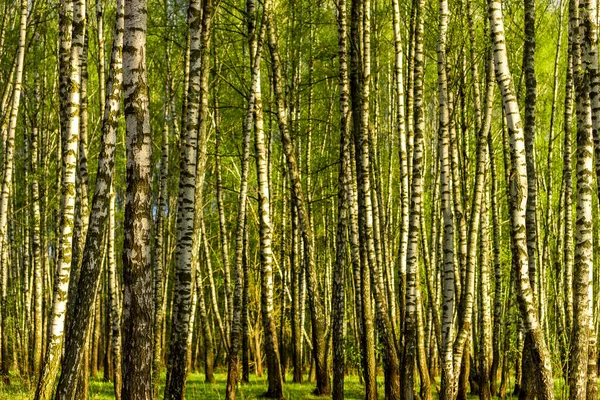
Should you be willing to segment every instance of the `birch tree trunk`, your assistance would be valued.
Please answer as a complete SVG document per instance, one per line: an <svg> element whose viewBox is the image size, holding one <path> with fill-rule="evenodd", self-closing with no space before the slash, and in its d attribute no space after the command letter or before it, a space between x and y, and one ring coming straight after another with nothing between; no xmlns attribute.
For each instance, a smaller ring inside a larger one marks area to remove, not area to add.
<svg viewBox="0 0 600 400"><path fill-rule="evenodd" d="M345 312L345 282L347 225L348 213L348 197L346 191L348 184L348 178L347 173L350 161L349 152L349 92L347 54L347 11L346 0L339 0L337 15L338 41L339 69L340 143L338 178L338 216L336 242L336 256L333 276L331 313L332 317L333 367L333 383L332 400L344 400L345 352L344 340Z"/></svg>
<svg viewBox="0 0 600 400"><path fill-rule="evenodd" d="M192 247L196 244L196 254L198 254L200 243L195 243L195 232L197 207L202 207L201 200L202 184L198 185L199 174L204 177L203 165L199 165L201 161L199 147L206 142L198 137L206 131L207 80L209 69L209 59L208 48L212 15L212 1L208 1L201 5L200 1L194 1L189 4L188 17L190 29L190 68L186 115L186 132L183 145L181 147L180 166L179 199L178 203L176 265L173 303L171 344L169 349L167 387L165 391L165 399L182 399L185 394L188 352L188 338L192 325L192 299L195 262ZM203 324L208 323L204 319Z"/></svg>
<svg viewBox="0 0 600 400"><path fill-rule="evenodd" d="M526 221L529 276L534 300L537 308L539 303L538 283L540 275L538 268L538 232L537 209L537 176L534 145L535 141L536 127L535 111L537 94L537 85L534 64L536 46L535 33L536 13L534 0L524 0L524 31L525 35L523 57L523 71L525 83L524 128L527 175L527 196ZM532 398L536 391L534 381L532 360L529 354L531 346L530 336L526 336L524 344L522 362L523 379L520 396L525 399Z"/></svg>
<svg viewBox="0 0 600 400"><path fill-rule="evenodd" d="M262 104L260 85L257 85L255 103L255 149L258 186L259 208L260 243L261 287L261 310L264 333L265 349L268 368L268 389L265 396L269 398L283 398L283 379L281 369L277 337L275 326L273 300L273 277L272 266L273 262L272 245L272 236L267 152L263 127Z"/></svg>
<svg viewBox="0 0 600 400"><path fill-rule="evenodd" d="M43 326L43 273L42 269L41 236L40 192L39 177L41 174L38 167L40 136L40 130L39 126L41 118L40 113L36 111L33 118L33 122L31 138L31 152L30 167L33 178L31 183L32 217L32 259L34 274L34 330L33 341L32 370L34 379L39 379L42 358ZM40 103L40 94L39 77L36 73L34 80L34 106L37 110Z"/></svg>
<svg viewBox="0 0 600 400"><path fill-rule="evenodd" d="M576 240L577 246L581 246L581 267L580 273L588 272L588 290L587 297L588 303L585 307L587 313L588 337L587 395L587 400L598 399L598 388L597 379L598 375L597 325L594 321L594 280L593 225L592 212L593 208L592 200L587 198L587 190L593 191L593 176L587 176L587 162L592 163L593 156L586 151L589 144L584 140L593 140L596 153L596 177L600 171L600 73L598 65L598 10L599 3L595 0L589 0L583 23L586 30L585 35L586 41L582 53L585 49L585 59L590 88L589 93L591 106L592 130L592 138L578 138L578 191L579 192L577 222L581 224L581 236ZM579 178L581 174L582 189L579 189ZM582 164L580 173L579 164ZM579 148L583 146L586 150ZM598 195L600 200L600 189Z"/></svg>
<svg viewBox="0 0 600 400"><path fill-rule="evenodd" d="M123 0L119 0L117 7L117 17L114 31L115 35L111 59L111 69L108 84L102 128L102 144L91 211L78 283L71 307L77 311L72 313L72 320L67 332L68 339L65 348L65 354L62 364L62 369L56 395L57 399L75 399L77 395L77 376L85 363L84 349L86 345L92 311L95 304L97 283L100 276L103 253L104 236L109 222L109 212L115 161L115 147L122 86L122 57L124 17L123 13L124 5Z"/></svg>
<svg viewBox="0 0 600 400"><path fill-rule="evenodd" d="M568 63L566 72L564 114L563 122L564 128L563 161L562 177L563 181L563 188L564 235L562 261L563 265L562 275L563 287L564 307L566 336L570 338L573 322L573 286L572 282L573 276L573 232L572 191L573 187L572 170L572 143L574 84L574 60L579 57L579 44L577 39L578 31L578 2L569 1L568 53ZM570 356L565 352L564 357L567 364L566 376L568 377L570 369L567 360ZM574 54L577 49L577 55Z"/></svg>
<svg viewBox="0 0 600 400"><path fill-rule="evenodd" d="M366 261L365 250L359 239L359 224L356 180L352 177L350 187L351 198L349 202L350 220L353 260L356 291L357 308L360 320L359 326L361 347L361 355L363 375L365 386L365 400L373 400L377 398L375 346L370 281L369 274L363 272ZM362 102L362 72L361 68L362 34L362 16L363 8L361 0L353 0L351 4L350 49L350 91L352 112L353 136L358 135L361 128ZM352 159L356 159L355 139L350 146ZM355 168L356 163L350 167Z"/></svg>
<svg viewBox="0 0 600 400"><path fill-rule="evenodd" d="M597 396L597 380L594 372L592 386L588 382L588 364L590 355L595 356L595 349L589 349L590 344L595 345L595 333L592 310L593 278L593 266L594 262L593 247L592 195L593 191L593 130L591 100L591 81L597 73L596 1L592 0L582 0L579 4L579 21L575 39L578 43L574 48L575 89L577 124L577 162L576 169L578 194L577 198L575 240L575 254L573 280L573 323L571 357L571 371L569 383L569 398L575 400L591 399L590 394ZM595 90L592 95L597 96Z"/></svg>
<svg viewBox="0 0 600 400"><path fill-rule="evenodd" d="M84 40L86 25L86 0L78 0L73 3L72 26L72 43L70 53L68 91L68 105L63 105L69 119L65 122L67 129L62 136L63 147L61 187L61 231L58 261L56 272L52 307L51 326L46 354L40 378L37 387L35 398L39 400L52 398L54 387L58 373L64 337L66 310L72 257L72 249L77 167L80 125L81 54L84 49ZM63 23L70 23L71 16L67 10ZM65 4L64 8L68 10L69 5Z"/></svg>
<svg viewBox="0 0 600 400"><path fill-rule="evenodd" d="M407 134L405 124L405 106L403 72L403 55L402 40L400 24L400 9L398 0L392 0L393 13L394 43L395 58L394 63L394 77L395 81L394 94L394 98L396 105L396 111L395 120L399 144L399 153L401 184L400 246L398 257L399 270L398 295L400 302L399 308L400 322L399 328L401 333L403 328L406 296L405 297L406 283L407 253L407 249L409 230L409 174L408 167L410 154L407 151Z"/></svg>
<svg viewBox="0 0 600 400"><path fill-rule="evenodd" d="M146 66L146 42L147 8L146 0L132 0L125 2L125 13L123 59L123 86L126 127L127 167L127 189L125 201L125 220L124 227L125 235L123 257L124 285L123 302L123 380L122 397L126 399L152 399L152 375L153 311L153 295L151 275L152 268L151 251L151 200L152 142L150 128L148 86Z"/></svg>
<svg viewBox="0 0 600 400"><path fill-rule="evenodd" d="M443 291L442 334L442 357L441 398L448 400L454 399L454 381L460 370L454 370L453 344L454 340L454 326L453 322L456 299L455 285L454 228L454 220L452 202L452 176L450 162L449 113L447 101L448 95L446 65L446 45L447 23L449 11L447 1L443 0L439 1L440 19L439 25L440 31L438 45L438 82L439 114L439 135L438 140L440 148L439 154L441 165L442 205L443 225Z"/></svg>
<svg viewBox="0 0 600 400"><path fill-rule="evenodd" d="M504 111L507 119L510 142L511 166L510 195L511 199L510 203L511 233L513 259L519 308L523 319L526 334L531 336L532 346L531 352L538 383L537 395L540 399L549 400L554 398L551 362L538 318L537 311L529 278L526 229L526 214L527 194L525 190L527 183L527 174L523 128L513 82L508 63L501 2L496 0L488 0L488 15L490 23L494 50L494 58L496 78L502 94Z"/></svg>

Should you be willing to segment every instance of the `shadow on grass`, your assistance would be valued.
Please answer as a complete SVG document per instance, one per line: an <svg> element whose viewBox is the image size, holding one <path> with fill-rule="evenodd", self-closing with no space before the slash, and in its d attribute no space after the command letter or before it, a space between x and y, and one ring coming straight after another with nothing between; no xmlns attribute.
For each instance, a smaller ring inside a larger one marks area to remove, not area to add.
<svg viewBox="0 0 600 400"><path fill-rule="evenodd" d="M215 383L204 383L204 373L193 373L188 376L186 394L186 399L211 400L225 400L226 373L221 373L215 373ZM0 400L24 400L33 398L35 385L27 380L16 376L12 376L10 385L0 384ZM312 394L315 387L315 382L293 383L290 375L284 385L284 396L286 400L295 400L306 399L321 400L330 396L319 396ZM262 398L267 391L268 385L266 376L260 377L251 376L250 383L237 385L237 398L241 400ZM100 374L98 377L89 379L89 400L106 400L115 398L112 382L105 382ZM357 376L350 376L346 378L345 391L345 399L354 400L364 399L364 389ZM380 398L383 399L383 381L381 381L379 387ZM162 399L164 387L162 384L158 398ZM160 379L164 382L165 377L163 373Z"/></svg>

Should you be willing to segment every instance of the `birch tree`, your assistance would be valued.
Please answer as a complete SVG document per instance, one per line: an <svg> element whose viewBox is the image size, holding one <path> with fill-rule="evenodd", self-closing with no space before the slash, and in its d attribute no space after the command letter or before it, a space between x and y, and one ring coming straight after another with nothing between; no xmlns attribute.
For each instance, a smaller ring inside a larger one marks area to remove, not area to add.
<svg viewBox="0 0 600 400"><path fill-rule="evenodd" d="M550 359L539 321L529 278L526 230L525 226L527 197L525 189L527 184L527 173L525 155L523 126L521 119L511 72L508 65L507 52L501 2L488 0L488 14L491 30L494 52L495 74L502 96L504 112L507 120L510 139L511 170L510 193L512 200L510 205L511 235L514 271L518 304L524 323L526 335L530 335L533 345L531 351L538 383L538 395L543 399L554 399L552 372Z"/></svg>
<svg viewBox="0 0 600 400"><path fill-rule="evenodd" d="M67 113L68 118L65 122L66 130L62 136L61 207L61 231L58 260L53 297L51 324L46 353L40 378L38 382L35 399L51 399L58 373L64 337L67 300L72 257L72 247L75 200L75 189L80 123L80 115L81 53L84 48L84 40L86 25L86 0L73 1L71 14L71 5L66 0L62 7L65 13L61 24L70 24L72 19L72 42L69 56L68 103L63 106ZM67 45L63 39L61 46Z"/></svg>
<svg viewBox="0 0 600 400"><path fill-rule="evenodd" d="M151 175L152 141L150 131L148 85L146 65L146 43L147 5L145 0L125 1L124 12L123 74L123 91L126 128L127 168L127 189L125 201L125 237L123 255L123 279L124 283L123 300L123 383L122 398L152 399L152 356L153 328L152 320L153 298L151 275Z"/></svg>

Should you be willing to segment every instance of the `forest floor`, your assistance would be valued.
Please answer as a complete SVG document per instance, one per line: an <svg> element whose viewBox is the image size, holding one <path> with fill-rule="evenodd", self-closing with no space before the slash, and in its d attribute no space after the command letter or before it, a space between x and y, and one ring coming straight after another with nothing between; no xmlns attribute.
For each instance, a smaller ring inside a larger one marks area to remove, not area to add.
<svg viewBox="0 0 600 400"><path fill-rule="evenodd" d="M186 393L186 399L211 400L221 400L225 398L226 372L216 372L215 377L216 381L214 384L204 383L204 373L191 373L188 379ZM25 400L33 397L35 387L26 381L13 377L10 385L0 384L0 400ZM284 389L284 395L287 400L313 399L323 399L328 397L313 396L311 393L314 388L314 382L309 382L298 384L291 383L292 376L288 376ZM261 398L267 389L266 375L260 378L251 375L249 384L241 385L238 390L238 400ZM99 376L95 378L90 378L89 389L90 400L103 400L114 399L112 382L106 382ZM354 399L358 400L364 398L364 387L356 375L346 377L345 386L345 399ZM378 390L380 399L384 399L383 377L379 377ZM477 399L475 395L468 398ZM165 388L161 386L161 391ZM434 393L434 398L438 397Z"/></svg>
<svg viewBox="0 0 600 400"><path fill-rule="evenodd" d="M216 400L225 398L225 389L227 376L226 372L215 372L216 383L204 383L204 373L193 373L188 377L186 392L186 399ZM12 377L10 385L0 383L0 400L24 400L33 398L35 387L28 382L17 377ZM298 384L291 383L292 376L289 376L284 387L284 393L287 400L312 399L323 399L323 397L315 396L310 394L314 388L314 382L309 382ZM251 376L249 384L240 385L238 392L238 400L261 398L267 389L266 375L259 377ZM105 382L100 374L97 378L90 378L89 389L90 400L106 400L115 398L112 382ZM350 376L346 378L345 393L345 399L364 399L364 389L357 376ZM384 390L382 376L379 390L381 394L380 398L384 398L383 394ZM161 386L161 392L165 388Z"/></svg>

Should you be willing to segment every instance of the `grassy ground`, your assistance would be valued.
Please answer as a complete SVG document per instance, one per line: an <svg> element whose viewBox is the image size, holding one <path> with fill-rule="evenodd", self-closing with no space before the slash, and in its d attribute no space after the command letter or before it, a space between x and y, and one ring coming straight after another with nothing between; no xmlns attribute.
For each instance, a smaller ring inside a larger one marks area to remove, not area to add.
<svg viewBox="0 0 600 400"><path fill-rule="evenodd" d="M186 393L186 399L216 400L225 398L226 373L215 373L216 383L212 384L204 383L204 374L191 374L188 379ZM0 382L0 400L10 399L23 400L32 398L34 389L28 382L20 380L16 377L12 377L11 385L4 385ZM266 392L267 388L266 376L258 378L251 375L251 383L239 386L238 399L256 399ZM313 382L299 384L287 383L283 386L286 399L290 400L307 399L324 399L322 397L310 395L315 386ZM91 379L89 383L90 391L90 399L99 400L114 399L112 382L104 382L101 378ZM345 399L364 399L364 389L357 376L351 376L346 379L345 390ZM381 381L379 392L382 400L384 390L383 381ZM291 382L291 375L286 381Z"/></svg>
<svg viewBox="0 0 600 400"><path fill-rule="evenodd" d="M186 399L211 400L221 400L225 398L226 373L222 372L215 373L216 383L212 384L204 383L204 373L190 374L187 384ZM22 400L31 399L35 388L27 381L21 380L17 377L12 377L10 386L0 383L0 400ZM284 395L287 400L314 399L325 399L328 397L320 397L310 394L315 387L314 382L298 384L291 383L292 377L288 375L287 382L284 386ZM267 391L266 375L260 378L251 375L249 384L240 385L238 389L238 399L258 399ZM90 400L103 400L114 399L112 382L105 382L100 378L90 378L89 386L90 394ZM364 398L364 387L359 381L358 376L347 376L345 383L345 399L359 400ZM564 385L562 380L555 379L555 392L558 400L564 398ZM383 376L378 376L378 391L380 400L384 398ZM469 399L477 399L477 396L469 396ZM161 385L161 392L165 389ZM508 399L512 399L509 392ZM158 398L162 399L162 393ZM435 392L433 398L437 398ZM163 373L163 382L165 377Z"/></svg>

